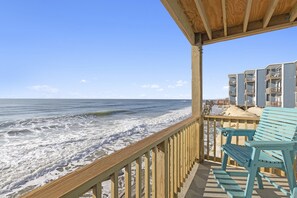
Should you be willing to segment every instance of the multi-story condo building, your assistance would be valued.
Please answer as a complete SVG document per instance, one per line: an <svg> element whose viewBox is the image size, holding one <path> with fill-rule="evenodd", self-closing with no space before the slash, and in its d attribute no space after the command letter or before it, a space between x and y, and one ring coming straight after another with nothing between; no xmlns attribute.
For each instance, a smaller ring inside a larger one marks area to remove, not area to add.
<svg viewBox="0 0 297 198"><path fill-rule="evenodd" d="M247 107L257 106L260 107L270 106L289 107L297 107L297 83L296 79L297 73L297 61L292 63L274 64L268 66L264 69L248 70L241 74L232 74L228 75L229 79L229 97L230 103L238 106Z"/></svg>
<svg viewBox="0 0 297 198"><path fill-rule="evenodd" d="M255 73L256 73L255 70L248 70L244 72L244 84L245 82L244 90L245 88L244 95L244 100L245 98L244 106L248 107L255 106L255 80L256 82Z"/></svg>
<svg viewBox="0 0 297 198"><path fill-rule="evenodd" d="M293 63L289 63L277 64L270 65L266 67L266 106L287 107L295 107L296 105L296 64L297 62Z"/></svg>
<svg viewBox="0 0 297 198"><path fill-rule="evenodd" d="M266 67L266 106L272 106L281 107L282 105L282 92L281 88L282 78L282 64L274 64Z"/></svg>
<svg viewBox="0 0 297 198"><path fill-rule="evenodd" d="M244 104L244 74L230 74L229 76L228 74L229 80L229 100L231 105L243 106Z"/></svg>
<svg viewBox="0 0 297 198"><path fill-rule="evenodd" d="M257 69L255 70L248 70L244 72L245 82L245 105L243 106L249 107L253 106L264 107L265 105L265 69Z"/></svg>
<svg viewBox="0 0 297 198"><path fill-rule="evenodd" d="M266 69L258 69L254 71L256 75L255 77L256 81L255 86L255 98L256 106L261 107L265 107L265 101L266 97L265 93L266 89L265 83Z"/></svg>
<svg viewBox="0 0 297 198"><path fill-rule="evenodd" d="M236 89L237 85L236 87L237 81L237 75L235 74L230 74L229 76L228 74L229 80L229 100L231 105L236 105L236 99L237 101L236 97L237 97Z"/></svg>

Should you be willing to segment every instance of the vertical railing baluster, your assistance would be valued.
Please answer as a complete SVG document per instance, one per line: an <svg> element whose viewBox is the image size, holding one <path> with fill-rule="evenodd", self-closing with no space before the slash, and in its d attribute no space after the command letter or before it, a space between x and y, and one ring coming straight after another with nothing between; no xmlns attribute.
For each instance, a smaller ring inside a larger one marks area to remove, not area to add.
<svg viewBox="0 0 297 198"><path fill-rule="evenodd" d="M111 179L111 197L114 198L118 198L118 171L116 171L116 172L112 174Z"/></svg>
<svg viewBox="0 0 297 198"><path fill-rule="evenodd" d="M222 147L223 143L223 136L221 132L220 134L220 147ZM220 162L222 162L223 154L223 152L221 148L220 155ZM220 119L220 127L223 127L223 123L224 125L223 119Z"/></svg>
<svg viewBox="0 0 297 198"><path fill-rule="evenodd" d="M95 198L101 198L102 194L102 186L101 182L98 182L92 189L92 197Z"/></svg>
<svg viewBox="0 0 297 198"><path fill-rule="evenodd" d="M181 186L182 180L182 159L181 161L182 157L182 129L178 134L178 185L179 191Z"/></svg>
<svg viewBox="0 0 297 198"><path fill-rule="evenodd" d="M186 134L186 176L189 172L189 168L190 164L189 161L190 163L189 156L189 152L190 154L189 149L189 127L187 127Z"/></svg>
<svg viewBox="0 0 297 198"><path fill-rule="evenodd" d="M170 154L169 159L170 157L169 164L169 193L171 198L175 197L174 196L174 140L172 136L170 139Z"/></svg>
<svg viewBox="0 0 297 198"><path fill-rule="evenodd" d="M140 157L136 159L136 185L135 189L136 187L135 192L136 198L140 198L141 197L142 185L142 158Z"/></svg>
<svg viewBox="0 0 297 198"><path fill-rule="evenodd" d="M150 196L150 153L149 151L145 153L145 198L149 198Z"/></svg>
<svg viewBox="0 0 297 198"><path fill-rule="evenodd" d="M131 198L131 163L129 163L129 164L125 166L125 198Z"/></svg>
<svg viewBox="0 0 297 198"><path fill-rule="evenodd" d="M177 138L177 134L175 134L174 137L174 164L173 162L174 166L174 194L177 195L178 189L178 183L177 185L178 177L178 167L177 169L178 165L178 149Z"/></svg>
<svg viewBox="0 0 297 198"><path fill-rule="evenodd" d="M209 145L210 141L210 120L211 119L207 118L207 159L209 160L210 144Z"/></svg>
<svg viewBox="0 0 297 198"><path fill-rule="evenodd" d="M157 154L157 149L155 146L152 150L152 198L157 198L156 186L157 184L157 178L156 180L157 176L156 177L157 171L156 173L157 169L156 168L157 164L156 166L157 160L156 156Z"/></svg>
<svg viewBox="0 0 297 198"><path fill-rule="evenodd" d="M216 117L213 122L214 124L213 123L214 127L214 137L213 135L214 141L213 139L214 143L214 161L216 161Z"/></svg>

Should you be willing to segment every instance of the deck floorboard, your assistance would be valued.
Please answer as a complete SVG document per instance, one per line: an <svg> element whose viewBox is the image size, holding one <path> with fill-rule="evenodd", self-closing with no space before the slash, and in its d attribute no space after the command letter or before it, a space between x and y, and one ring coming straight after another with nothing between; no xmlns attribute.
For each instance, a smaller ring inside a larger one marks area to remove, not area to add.
<svg viewBox="0 0 297 198"><path fill-rule="evenodd" d="M214 177L211 170L213 169L220 168L220 163L217 163L206 161L202 164L197 164L193 170L188 178L189 182L188 180L180 192L178 197L193 198L214 198L218 197L223 198L228 198L227 194L218 186L217 182ZM286 197L284 194L269 183L264 179L263 180L264 189L259 189L256 181L253 193L253 198L282 198ZM273 175L266 174L273 180L283 187L287 190L289 189L288 183L286 177L280 177ZM233 177L243 190L245 188L246 178L244 177ZM241 169L233 167L228 167L227 170L230 171L240 171Z"/></svg>

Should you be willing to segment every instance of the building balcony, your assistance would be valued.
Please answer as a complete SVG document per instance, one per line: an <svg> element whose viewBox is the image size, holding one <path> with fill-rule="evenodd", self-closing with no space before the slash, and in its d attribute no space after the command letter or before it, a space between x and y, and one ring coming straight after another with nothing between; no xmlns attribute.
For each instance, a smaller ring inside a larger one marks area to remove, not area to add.
<svg viewBox="0 0 297 198"><path fill-rule="evenodd" d="M245 91L245 95L255 95L255 90L253 89L246 89Z"/></svg>
<svg viewBox="0 0 297 198"><path fill-rule="evenodd" d="M267 73L269 74L266 75L266 80L281 79L281 75L282 77L281 72L273 72L271 71Z"/></svg>
<svg viewBox="0 0 297 198"><path fill-rule="evenodd" d="M245 81L246 83L249 82L255 82L255 78L253 77L245 77Z"/></svg>
<svg viewBox="0 0 297 198"><path fill-rule="evenodd" d="M236 80L229 80L229 85L232 86L236 86Z"/></svg>
<svg viewBox="0 0 297 198"><path fill-rule="evenodd" d="M236 91L229 91L229 96L231 96L235 97L236 95Z"/></svg>
<svg viewBox="0 0 297 198"><path fill-rule="evenodd" d="M272 87L274 88L270 87L272 88L266 88L266 93L269 94L277 93L281 93L282 91L280 87Z"/></svg>
<svg viewBox="0 0 297 198"><path fill-rule="evenodd" d="M276 102L266 101L266 106L275 107L281 107L282 103L283 102Z"/></svg>
<svg viewBox="0 0 297 198"><path fill-rule="evenodd" d="M40 197L50 195L50 197L102 197L104 191L104 197L143 197L226 197L226 193L221 190L214 179L211 170L221 166L222 156L221 146L227 139L217 131L218 127L230 127L240 129L255 129L259 122L259 118L249 117L205 116L201 122L198 118L192 117L185 120L140 141L112 154L96 161L80 169L31 192L23 197ZM281 191L264 180L265 189L261 190L256 187L253 193L253 197L282 197ZM263 167L260 171L276 180L288 191L288 183L283 172L275 169L264 169ZM242 171L233 160L228 160L228 170ZM238 137L231 142L241 146L246 141L245 137ZM243 177L235 178L239 185L244 187L246 182Z"/></svg>

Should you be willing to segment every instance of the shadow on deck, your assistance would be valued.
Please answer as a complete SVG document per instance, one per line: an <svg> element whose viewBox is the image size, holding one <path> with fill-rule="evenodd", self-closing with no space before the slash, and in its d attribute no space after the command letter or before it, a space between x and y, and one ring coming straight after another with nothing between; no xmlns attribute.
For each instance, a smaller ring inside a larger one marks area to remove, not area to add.
<svg viewBox="0 0 297 198"><path fill-rule="evenodd" d="M218 186L216 181L212 173L212 169L220 168L221 164L208 161L206 161L202 164L196 164L192 170L183 187L181 192L180 192L178 197L193 198L216 198L214 197L226 198L228 197L226 193ZM263 181L264 189L259 189L256 181L253 193L253 198L274 198L287 197L282 192L275 188L272 184L268 183L264 178ZM281 177L269 174L264 174L269 176L272 180L276 182L287 190L289 190L287 179L285 177ZM245 189L246 177L233 177L236 181L241 187L243 189ZM228 170L233 171L239 171L244 169L232 167L228 167Z"/></svg>

